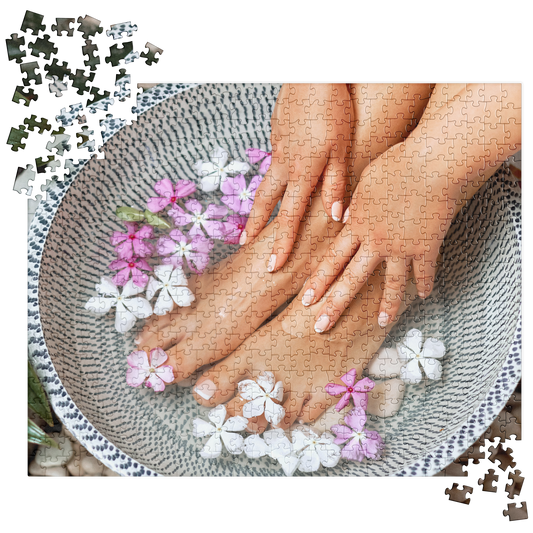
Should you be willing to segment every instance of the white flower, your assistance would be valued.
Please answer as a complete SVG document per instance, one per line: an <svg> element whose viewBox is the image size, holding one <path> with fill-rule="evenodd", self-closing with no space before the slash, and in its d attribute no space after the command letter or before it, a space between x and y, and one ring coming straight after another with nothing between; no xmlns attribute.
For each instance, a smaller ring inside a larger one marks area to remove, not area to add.
<svg viewBox="0 0 533 533"><path fill-rule="evenodd" d="M283 395L283 389L282 382L278 381L274 386L275 379L272 372L267 371L260 374L258 378L257 383L252 380L245 380L239 383L238 388L240 394L243 399L249 400L243 407L243 417L250 418L258 416L264 413L266 420L274 426L278 425L285 414L284 408L272 400L282 401Z"/></svg>
<svg viewBox="0 0 533 533"><path fill-rule="evenodd" d="M212 424L198 418L194 419L193 424L193 436L199 438L211 436L200 452L201 457L208 459L215 459L221 455L223 441L227 450L232 454L238 454L242 453L244 446L244 440L242 436L233 432L243 431L249 422L246 418L239 416L234 416L225 421L226 415L226 409L224 405L219 405L209 412L208 417Z"/></svg>
<svg viewBox="0 0 533 533"><path fill-rule="evenodd" d="M325 432L320 436L306 426L299 426L298 429L293 430L292 434L293 442L293 449L300 452L298 469L303 472L312 472L317 471L321 464L325 467L335 467L339 461L341 456L340 447L333 442L335 438L331 433Z"/></svg>
<svg viewBox="0 0 533 533"><path fill-rule="evenodd" d="M403 341L397 345L399 358L403 361L410 361L401 368L400 375L401 379L408 382L417 383L423 379L422 368L428 378L437 380L441 378L442 370L441 363L436 360L442 358L445 354L445 346L441 341L434 338L428 338L425 342L422 349L422 333L416 329L411 329L406 335Z"/></svg>
<svg viewBox="0 0 533 533"><path fill-rule="evenodd" d="M133 326L136 320L146 318L152 315L152 309L149 302L144 298L135 296L145 289L136 285L131 277L122 289L122 294L110 278L102 276L100 284L96 284L96 289L99 293L109 297L91 297L84 308L95 313L104 314L108 312L112 307L116 307L115 327L119 332L124 333L130 330Z"/></svg>
<svg viewBox="0 0 533 533"><path fill-rule="evenodd" d="M154 274L160 280L150 277L146 290L147 300L151 300L157 291L162 289L154 306L154 313L157 315L163 315L173 310L174 303L181 307L190 306L195 298L193 294L187 286L187 279L181 267L174 268L173 265L159 265L154 268Z"/></svg>
<svg viewBox="0 0 533 533"><path fill-rule="evenodd" d="M209 155L211 161L207 162L200 160L194 164L194 168L197 174L202 177L201 187L204 191L208 192L216 190L228 174L245 174L250 168L250 164L239 161L233 161L227 165L228 156L228 152L217 145Z"/></svg>
<svg viewBox="0 0 533 533"><path fill-rule="evenodd" d="M252 435L245 439L244 444L244 450L247 456L254 459L267 455L278 461L281 465L285 474L290 477L295 471L299 463L299 458L292 445L282 429L273 429L263 433L264 440L258 435Z"/></svg>

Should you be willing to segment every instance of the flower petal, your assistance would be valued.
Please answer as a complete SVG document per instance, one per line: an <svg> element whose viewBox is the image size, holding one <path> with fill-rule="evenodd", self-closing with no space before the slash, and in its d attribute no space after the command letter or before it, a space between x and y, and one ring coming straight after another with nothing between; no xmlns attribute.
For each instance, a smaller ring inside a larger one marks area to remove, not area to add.
<svg viewBox="0 0 533 533"><path fill-rule="evenodd" d="M270 153L261 163L260 167L258 171L260 174L265 175L267 172L272 162L272 156Z"/></svg>
<svg viewBox="0 0 533 533"><path fill-rule="evenodd" d="M300 462L300 458L293 454L289 454L289 455L278 457L277 458L286 476L292 476L298 467Z"/></svg>
<svg viewBox="0 0 533 533"><path fill-rule="evenodd" d="M271 423L274 427L278 426L281 421L285 415L285 409L280 405L274 402L268 397L264 405L264 411L266 420Z"/></svg>
<svg viewBox="0 0 533 533"><path fill-rule="evenodd" d="M362 431L363 428L366 422L367 418L365 411L361 407L357 407L353 409L345 416L344 421L349 427L358 432Z"/></svg>
<svg viewBox="0 0 533 533"><path fill-rule="evenodd" d="M325 388L325 390L329 395L336 396L346 393L347 387L343 385L331 383L328 383Z"/></svg>
<svg viewBox="0 0 533 533"><path fill-rule="evenodd" d="M150 351L150 362L152 367L156 368L162 365L168 358L168 356L164 350L160 347L156 347Z"/></svg>
<svg viewBox="0 0 533 533"><path fill-rule="evenodd" d="M442 365L438 360L429 358L420 358L420 364L424 370L425 373L428 378L433 380L437 380L441 379L442 371Z"/></svg>
<svg viewBox="0 0 533 533"><path fill-rule="evenodd" d="M269 447L263 439L258 435L251 435L244 440L244 451L246 455L250 458L255 459L262 457L269 452Z"/></svg>
<svg viewBox="0 0 533 533"><path fill-rule="evenodd" d="M247 419L262 415L265 407L265 397L262 395L244 404L242 413L244 417L249 418Z"/></svg>
<svg viewBox="0 0 533 533"><path fill-rule="evenodd" d="M269 153L261 150L257 148L249 148L246 150L246 154L251 164L255 164L265 158Z"/></svg>
<svg viewBox="0 0 533 533"><path fill-rule="evenodd" d="M364 378L357 382L357 384L353 387L355 391L359 392L363 392L367 393L373 389L375 385L374 381L367 377Z"/></svg>
<svg viewBox="0 0 533 533"><path fill-rule="evenodd" d="M246 174L249 170L251 168L249 163L238 161L233 161L228 165L224 167L224 171L229 174Z"/></svg>
<svg viewBox="0 0 533 533"><path fill-rule="evenodd" d="M230 432L222 431L221 433L221 437L224 444L229 453L236 455L242 453L244 449L244 440L242 435Z"/></svg>
<svg viewBox="0 0 533 533"><path fill-rule="evenodd" d="M417 359L413 359L406 364L406 365L401 368L400 375L401 379L407 382L416 383L420 382L422 378L422 374Z"/></svg>
<svg viewBox="0 0 533 533"><path fill-rule="evenodd" d="M340 378L343 383L345 383L347 387L352 387L354 384L356 379L357 373L356 369L354 367Z"/></svg>
<svg viewBox="0 0 533 533"><path fill-rule="evenodd" d="M154 184L154 189L161 197L169 199L174 195L174 188L172 183L170 179L166 178L158 181Z"/></svg>
<svg viewBox="0 0 533 533"><path fill-rule="evenodd" d="M207 459L214 459L220 456L222 449L222 443L220 438L217 434L213 434L204 446L200 452L200 457Z"/></svg>
<svg viewBox="0 0 533 533"><path fill-rule="evenodd" d="M362 461L365 457L362 446L358 438L354 438L348 442L344 447L341 452L341 457L349 460L356 461Z"/></svg>
<svg viewBox="0 0 533 533"><path fill-rule="evenodd" d="M214 434L216 428L211 424L204 420L199 418L193 419L193 436L197 438L202 438L206 436Z"/></svg>
<svg viewBox="0 0 533 533"><path fill-rule="evenodd" d="M225 149L219 146L220 145L215 145L213 149L209 155L210 160L216 164L219 168L224 167L227 161L229 156L229 152Z"/></svg>
<svg viewBox="0 0 533 533"><path fill-rule="evenodd" d="M293 444L293 450L298 451L308 445L308 438L301 430L295 429L294 431L293 429L291 436L292 436Z"/></svg>
<svg viewBox="0 0 533 533"><path fill-rule="evenodd" d="M146 380L147 373L139 368L129 367L126 373L126 381L129 386L133 387L137 387L141 385Z"/></svg>
<svg viewBox="0 0 533 533"><path fill-rule="evenodd" d="M283 398L283 385L282 381L278 381L275 385L271 392L269 394L271 398L277 400L281 402Z"/></svg>
<svg viewBox="0 0 533 533"><path fill-rule="evenodd" d="M151 316L153 312L150 303L145 298L139 297L133 297L123 301L130 311L136 318L143 319Z"/></svg>
<svg viewBox="0 0 533 533"><path fill-rule="evenodd" d="M335 424L330 428L337 436L334 441L337 444L342 444L348 440L353 435L353 430L347 426L339 424Z"/></svg>
<svg viewBox="0 0 533 533"><path fill-rule="evenodd" d="M151 300L154 296L157 291L163 287L163 283L159 281L152 277L151 276L146 287L146 296L148 300ZM158 268L157 266L156 269Z"/></svg>
<svg viewBox="0 0 533 533"><path fill-rule="evenodd" d="M422 344L422 333L417 329L410 329L407 333L402 343L406 346L416 354L418 354L421 352Z"/></svg>
<svg viewBox="0 0 533 533"><path fill-rule="evenodd" d="M351 396L349 392L346 392L340 399L335 407L335 410L339 412L350 403L350 398Z"/></svg>
<svg viewBox="0 0 533 533"><path fill-rule="evenodd" d="M144 287L141 287L135 284L133 279L130 279L124 286L122 292L122 296L126 298L137 295L138 294L144 290Z"/></svg>
<svg viewBox="0 0 533 533"><path fill-rule="evenodd" d="M178 198L183 198L188 196L196 192L196 186L194 182L186 180L180 180L176 182L175 191L175 196Z"/></svg>
<svg viewBox="0 0 533 533"><path fill-rule="evenodd" d="M102 275L100 283L96 284L96 290L101 294L113 296L119 296L119 291L115 283L113 283L112 279Z"/></svg>
<svg viewBox="0 0 533 533"><path fill-rule="evenodd" d="M273 389L275 381L275 378L273 373L269 371L265 371L260 373L257 380L257 384L267 393L270 393Z"/></svg>
<svg viewBox="0 0 533 533"><path fill-rule="evenodd" d="M211 422L217 426L221 427L225 420L226 416L226 408L222 403L214 408L208 413L208 417Z"/></svg>
<svg viewBox="0 0 533 533"><path fill-rule="evenodd" d="M164 198L152 197L147 200L147 208L150 212L155 213L156 213L164 209L170 202L169 198Z"/></svg>
<svg viewBox="0 0 533 533"><path fill-rule="evenodd" d="M329 443L327 444L322 444L316 447L316 451L319 457L321 464L325 467L330 468L336 466L339 461L341 456L340 452L340 448L337 444L333 443Z"/></svg>
<svg viewBox="0 0 533 533"><path fill-rule="evenodd" d="M116 231L115 230L110 238L110 243L114 246L128 239L128 235L124 233Z"/></svg>
<svg viewBox="0 0 533 533"><path fill-rule="evenodd" d="M165 390L165 384L161 378L156 373L152 373L146 382L146 386L151 388L156 392L161 392Z"/></svg>
<svg viewBox="0 0 533 533"><path fill-rule="evenodd" d="M116 330L122 333L129 331L133 326L135 324L136 320L135 316L121 303L123 302L118 302L116 309L115 326Z"/></svg>
<svg viewBox="0 0 533 533"><path fill-rule="evenodd" d="M251 380L242 380L238 385L238 389L239 393L244 400L252 400L258 397L263 395L263 391L255 381Z"/></svg>
<svg viewBox="0 0 533 533"><path fill-rule="evenodd" d="M188 286L188 281L186 276L181 268L168 269L168 266L164 265L160 265L160 270L165 277L172 286Z"/></svg>
<svg viewBox="0 0 533 533"><path fill-rule="evenodd" d="M127 357L127 362L130 367L135 367L144 371L148 371L150 366L147 353L143 350L138 350L130 353Z"/></svg>
<svg viewBox="0 0 533 533"><path fill-rule="evenodd" d="M239 213L241 210L241 201L238 196L232 195L224 195L226 196L222 196L221 201L234 212Z"/></svg>
<svg viewBox="0 0 533 533"><path fill-rule="evenodd" d="M222 428L226 431L232 432L237 431L242 431L246 428L248 424L248 420L241 416L235 416L230 418L223 424Z"/></svg>
<svg viewBox="0 0 533 533"><path fill-rule="evenodd" d="M156 374L163 382L168 383L172 383L175 379L173 370L172 366L168 365L164 365L156 369Z"/></svg>
<svg viewBox="0 0 533 533"><path fill-rule="evenodd" d="M205 192L211 192L217 190L220 182L220 174L216 174L207 176L201 179L201 183L200 185L201 189Z"/></svg>
<svg viewBox="0 0 533 533"><path fill-rule="evenodd" d="M172 297L168 288L164 287L161 291L158 298L155 303L153 311L155 315L162 316L172 311L174 307L174 300Z"/></svg>
<svg viewBox="0 0 533 533"><path fill-rule="evenodd" d="M269 454L272 458L277 459L280 457L290 454L292 451L292 445L285 433L282 429L278 428L264 432L263 437L265 442L269 448Z"/></svg>
<svg viewBox="0 0 533 533"><path fill-rule="evenodd" d="M365 456L371 459L379 459L381 455L381 451L383 448L383 442L381 437L377 431L367 431L366 434L367 438L363 445L363 449Z"/></svg>
<svg viewBox="0 0 533 533"><path fill-rule="evenodd" d="M226 233L225 225L223 222L217 221L206 220L202 221L202 225L206 231L209 236L214 239L223 239ZM190 235L192 232L192 227L191 229Z"/></svg>
<svg viewBox="0 0 533 533"><path fill-rule="evenodd" d="M245 190L246 186L244 176L241 174L233 178L228 176L221 185L220 189L225 195L232 196L238 195Z"/></svg>
<svg viewBox="0 0 533 533"><path fill-rule="evenodd" d="M427 358L441 358L445 355L446 351L444 344L440 340L433 338L428 338L425 342L421 353L422 357Z"/></svg>
<svg viewBox="0 0 533 533"><path fill-rule="evenodd" d="M317 452L313 449L307 448L302 453L300 457L300 462L298 468L301 472L313 472L319 469L321 463L320 458Z"/></svg>
<svg viewBox="0 0 533 533"><path fill-rule="evenodd" d="M186 287L171 287L168 291L174 301L178 306L182 307L186 307L190 306L195 299L195 297L191 290Z"/></svg>

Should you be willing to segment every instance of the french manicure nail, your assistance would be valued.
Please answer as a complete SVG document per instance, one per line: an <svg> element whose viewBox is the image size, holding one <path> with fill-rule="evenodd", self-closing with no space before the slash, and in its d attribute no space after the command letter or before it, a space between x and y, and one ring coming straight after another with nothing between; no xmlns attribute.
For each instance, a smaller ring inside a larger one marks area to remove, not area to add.
<svg viewBox="0 0 533 533"><path fill-rule="evenodd" d="M342 207L343 207L341 202L337 201L332 206L332 218L336 221L340 221L342 214Z"/></svg>
<svg viewBox="0 0 533 533"><path fill-rule="evenodd" d="M423 291L419 291L418 294L420 298L424 299L425 297L425 293Z"/></svg>
<svg viewBox="0 0 533 533"><path fill-rule="evenodd" d="M330 319L328 315L325 314L320 316L318 320L316 322L314 328L315 332L320 333L325 332L328 328L330 323Z"/></svg>
<svg viewBox="0 0 533 533"><path fill-rule="evenodd" d="M344 223L348 220L350 208L348 207L345 212L344 215L342 222Z"/></svg>
<svg viewBox="0 0 533 533"><path fill-rule="evenodd" d="M386 327L389 321L389 315L385 312L381 311L378 317L378 323L380 327Z"/></svg>
<svg viewBox="0 0 533 533"><path fill-rule="evenodd" d="M308 306L312 304L314 300L315 296L315 291L311 288L304 293L304 294L302 298L302 303L304 306Z"/></svg>
<svg viewBox="0 0 533 533"><path fill-rule="evenodd" d="M276 259L276 254L272 254L269 260L268 264L267 269L269 272L273 272L276 266L276 262L277 258Z"/></svg>
<svg viewBox="0 0 533 533"><path fill-rule="evenodd" d="M209 400L213 396L217 389L215 384L211 380L207 380L198 385L194 387L193 391L205 400Z"/></svg>
<svg viewBox="0 0 533 533"><path fill-rule="evenodd" d="M241 234L239 239L239 243L241 246L245 244L246 242L247 236L247 232L244 230Z"/></svg>
<svg viewBox="0 0 533 533"><path fill-rule="evenodd" d="M134 342L135 344L139 345L141 342L141 336L139 335L135 337Z"/></svg>

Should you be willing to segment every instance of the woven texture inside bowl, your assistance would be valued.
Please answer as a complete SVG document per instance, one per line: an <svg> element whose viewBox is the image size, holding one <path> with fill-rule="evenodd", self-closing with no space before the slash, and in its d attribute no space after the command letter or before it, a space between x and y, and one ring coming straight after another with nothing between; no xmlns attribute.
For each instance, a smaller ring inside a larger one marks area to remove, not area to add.
<svg viewBox="0 0 533 533"><path fill-rule="evenodd" d="M123 336L114 330L114 312L99 317L84 310L84 305L95 292L95 286L115 256L108 235L124 228L112 213L121 205L143 208L146 197L153 196L153 184L167 173L198 182L191 164L200 159L207 160L214 144L220 144L235 159L246 161L245 150L251 146L270 151L270 118L280 85L217 84L199 86L167 98L164 86L155 93L162 101L141 115L137 122L120 130L106 143L105 160L91 159L68 184L61 184L48 203L40 208L30 231L30 272L38 276L38 300L33 301L30 281L30 315L37 325L30 333L34 362L61 415L74 432L91 441L100 459L120 473L156 472L167 475L284 475L276 463L268 458L250 460L244 456L224 455L216 461L206 461L197 454L204 443L192 437L192 419L207 412L194 401L189 387L171 386L161 393L126 386L126 356L134 347L135 329ZM520 322L521 280L520 189L505 167L498 171L458 215L445 239L442 266L433 296L410 307L390 334L389 343L400 340L412 326L443 341L448 351L443 361L443 380L426 385L408 385L400 414L392 418L370 420L371 425L385 436L386 452L383 460L341 464L335 469L322 469L313 475L431 475L461 454L494 419L520 377L520 354L517 344L517 328ZM215 262L236 248L218 244L211 254ZM220 202L218 194L202 193L202 202Z"/></svg>

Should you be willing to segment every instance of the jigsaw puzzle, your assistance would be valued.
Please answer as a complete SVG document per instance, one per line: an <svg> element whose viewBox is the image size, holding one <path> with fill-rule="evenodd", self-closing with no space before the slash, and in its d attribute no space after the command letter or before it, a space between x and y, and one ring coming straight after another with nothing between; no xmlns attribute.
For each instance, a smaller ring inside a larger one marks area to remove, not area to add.
<svg viewBox="0 0 533 533"><path fill-rule="evenodd" d="M136 108L145 111L133 125L109 114L100 121L104 146L96 148L93 125L65 129L131 97L131 77L123 67L115 75L115 87L93 86L100 59L92 38L103 32L101 21L89 16L57 20L51 29L59 36L83 38L84 69L55 59L44 67L51 92L60 97L71 86L88 100L55 111L55 126L33 115L11 131L8 142L14 151L22 148L30 130L52 135L46 147L52 153L17 171L16 191L27 190L37 174L48 175L47 202L57 202L45 264L74 265L59 282L47 271L42 273L43 327L69 345L74 327L85 333L87 354L109 350L109 361L80 362L76 347L73 366L100 364L113 375L113 407L145 424L140 434L160 431L142 418L141 410L177 420L162 441L170 449L189 447L182 465L172 454L159 473L217 475L429 475L445 466L443 456L418 463L414 456L421 451L429 455L443 435L450 439L454 413L465 403L464 426L480 402L464 373L485 366L498 341L483 324L468 321L467 333L459 334L470 305L482 305L488 315L503 299L494 282L502 266L493 259L495 250L511 253L518 241L502 223L502 209L518 209L515 180L504 162L520 148L520 86L421 84L217 84L156 86L138 95ZM456 461L449 471L462 475L468 463L478 464L487 456L503 470L516 467L510 450L497 443L486 453L483 446L461 442L445 452ZM142 57L149 66L157 64L163 51L148 42L140 55L130 41L111 45L104 66L116 67ZM41 83L38 63L23 63L25 40L13 33L7 43L8 59L20 64L24 85ZM64 185L55 177L73 137L77 148L106 157L72 163ZM498 418L498 438L518 436L522 416L515 405ZM141 466L125 453L103 447L100 454L128 474L138 475ZM33 56L50 59L58 50L45 34L27 47ZM130 23L110 25L106 35L114 40L132 36L138 28ZM472 487L447 489L451 500L469 504ZM44 32L43 20L30 14L21 31ZM384 345L389 356L377 362L378 377L367 375L370 362ZM492 493L498 478L493 468L477 483ZM519 496L524 477L515 469L508 497ZM473 425L480 435L495 415L483 411ZM61 332L50 318L67 314L74 316ZM18 86L15 94L29 106L31 93ZM146 457L143 471L157 472L157 460ZM56 303L53 295L59 286L67 288L64 302ZM75 285L83 262L86 286ZM502 327L512 337L513 315ZM470 363L471 348L485 343ZM515 292L511 312L519 316ZM89 371L79 381L87 386Z"/></svg>

